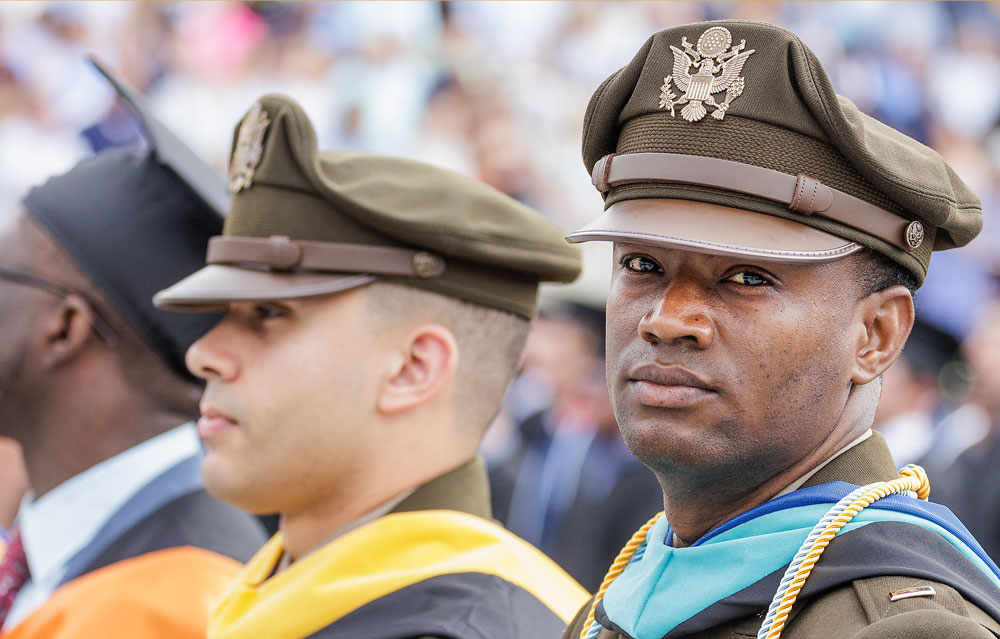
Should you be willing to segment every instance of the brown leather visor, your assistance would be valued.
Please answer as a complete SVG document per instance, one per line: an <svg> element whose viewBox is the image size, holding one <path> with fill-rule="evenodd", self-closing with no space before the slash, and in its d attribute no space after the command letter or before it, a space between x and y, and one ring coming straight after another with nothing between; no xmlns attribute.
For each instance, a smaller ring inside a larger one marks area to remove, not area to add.
<svg viewBox="0 0 1000 639"><path fill-rule="evenodd" d="M209 241L207 266L154 296L154 305L165 310L206 311L225 308L228 303L242 301L260 301L317 296L345 291L374 281L376 275L392 275L425 279L439 277L446 269L445 259L427 252L403 248L294 240L284 236L263 238L216 236Z"/></svg>
<svg viewBox="0 0 1000 639"><path fill-rule="evenodd" d="M155 295L152 301L156 307L166 310L203 312L217 310L226 310L230 302L271 300L308 297L341 292L367 284L375 280L374 276L362 274L302 273L275 272L224 265L211 264Z"/></svg>
<svg viewBox="0 0 1000 639"><path fill-rule="evenodd" d="M905 219L836 189L832 188L805 174L792 175L752 165L709 157L664 153L634 153L621 155L609 154L596 163L592 172L592 184L604 195L614 186L637 183L692 184L756 196L786 205L788 209L804 216L814 215L837 221L907 251L917 249L925 236L920 222Z"/></svg>
<svg viewBox="0 0 1000 639"><path fill-rule="evenodd" d="M861 245L809 226L774 216L715 204L675 199L634 199L621 201L608 207L604 214L585 227L568 235L566 240L573 243L597 240L640 243L725 256L746 256L765 261L788 263L815 263L836 261L861 249Z"/></svg>

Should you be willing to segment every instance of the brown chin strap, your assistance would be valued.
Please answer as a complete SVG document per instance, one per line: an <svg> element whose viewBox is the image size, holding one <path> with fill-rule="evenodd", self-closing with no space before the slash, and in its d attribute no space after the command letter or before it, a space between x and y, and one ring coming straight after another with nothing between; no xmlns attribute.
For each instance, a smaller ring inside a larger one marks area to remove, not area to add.
<svg viewBox="0 0 1000 639"><path fill-rule="evenodd" d="M405 276L426 279L438 277L445 272L446 264L442 257L427 252L401 248L355 244L293 240L285 236L274 236L263 238L216 236L209 240L206 264L220 264L233 266L258 267L280 272L298 272L305 271Z"/></svg>
<svg viewBox="0 0 1000 639"><path fill-rule="evenodd" d="M787 205L789 209L805 216L818 215L857 229L908 252L918 248L923 240L923 228L920 222L908 220L826 185L804 174L792 175L756 166L709 157L666 153L607 154L595 164L592 174L593 185L605 196L611 187L635 183L670 183L706 186L756 196Z"/></svg>

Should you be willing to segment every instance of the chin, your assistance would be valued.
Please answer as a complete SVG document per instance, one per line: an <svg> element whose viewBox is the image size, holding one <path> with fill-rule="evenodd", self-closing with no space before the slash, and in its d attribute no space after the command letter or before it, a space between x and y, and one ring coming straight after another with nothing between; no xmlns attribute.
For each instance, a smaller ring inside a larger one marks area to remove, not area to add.
<svg viewBox="0 0 1000 639"><path fill-rule="evenodd" d="M246 512L260 515L273 513L278 511L270 508L260 491L253 489L254 483L242 474L233 472L217 459L213 459L213 455L209 453L202 466L202 476L206 491L214 497Z"/></svg>
<svg viewBox="0 0 1000 639"><path fill-rule="evenodd" d="M722 429L679 421L675 423L663 420L620 421L623 438L628 448L638 459L655 472L666 475L675 472L692 472L697 473L711 469L731 466L756 455L746 447L742 447Z"/></svg>

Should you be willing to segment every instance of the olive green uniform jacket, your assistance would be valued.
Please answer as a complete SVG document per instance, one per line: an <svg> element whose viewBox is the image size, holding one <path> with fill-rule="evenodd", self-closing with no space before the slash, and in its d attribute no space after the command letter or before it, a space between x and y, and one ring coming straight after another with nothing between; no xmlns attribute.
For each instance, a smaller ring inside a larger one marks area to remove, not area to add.
<svg viewBox="0 0 1000 639"><path fill-rule="evenodd" d="M1000 636L1000 624L979 608L967 601L953 587L930 580L889 575L861 579L817 596L797 601L781 635L782 639L817 639L829 637L839 639L994 639ZM804 484L803 488L838 480L860 485L895 479L898 475L883 438L877 434L846 451L821 469ZM692 639L737 639L756 636L764 618L765 611L684 636ZM933 585L936 595L890 601L889 592L924 585ZM580 610L563 635L563 639L578 639L593 599ZM596 639L628 639L624 635L602 628Z"/></svg>

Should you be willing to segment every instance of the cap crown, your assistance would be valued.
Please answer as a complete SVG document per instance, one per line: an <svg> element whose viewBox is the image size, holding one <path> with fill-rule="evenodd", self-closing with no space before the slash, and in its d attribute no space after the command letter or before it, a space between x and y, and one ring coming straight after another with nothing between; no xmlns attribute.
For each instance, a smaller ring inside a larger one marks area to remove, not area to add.
<svg viewBox="0 0 1000 639"><path fill-rule="evenodd" d="M564 231L521 203L478 181L440 168L408 159L349 151L318 151L313 127L299 105L287 96L269 95L262 97L237 126L231 158L230 186L234 193L223 235L263 238L285 235L293 240L419 249L444 258L444 274L426 278L383 276L396 281L530 317L534 313L538 281L572 281L579 273L581 265L578 249L563 242Z"/></svg>
<svg viewBox="0 0 1000 639"><path fill-rule="evenodd" d="M931 251L966 245L982 228L980 200L935 151L862 113L851 101L837 94L816 56L791 32L771 24L747 21L717 21L677 26L654 34L630 63L603 82L592 97L585 116L582 156L589 171L606 154L652 152L707 156L762 167L792 175L803 174L907 220L921 221L927 238L913 251L904 251L856 228L819 216L804 216L763 198L691 184L628 184L615 187L606 196L607 205L626 199L649 198L690 199L741 208L795 220L878 250L912 271L920 282L926 274ZM705 113L692 112L683 98L707 97L710 89L712 98L703 102Z"/></svg>

